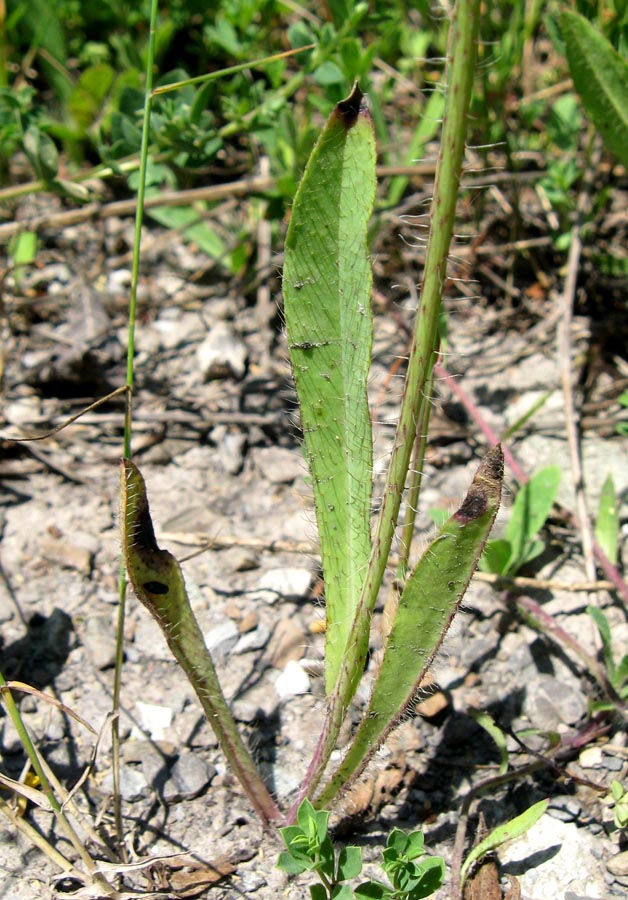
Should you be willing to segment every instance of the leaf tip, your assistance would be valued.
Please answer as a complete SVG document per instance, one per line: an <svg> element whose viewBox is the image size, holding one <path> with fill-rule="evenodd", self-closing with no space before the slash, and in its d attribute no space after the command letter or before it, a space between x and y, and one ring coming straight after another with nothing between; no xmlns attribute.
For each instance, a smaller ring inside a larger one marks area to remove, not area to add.
<svg viewBox="0 0 628 900"><path fill-rule="evenodd" d="M454 515L455 519L462 524L466 523L483 515L490 509L495 510L499 503L501 495L501 487L504 469L504 458L501 445L497 445L486 454L479 466L470 488L460 507Z"/></svg>
<svg viewBox="0 0 628 900"><path fill-rule="evenodd" d="M349 96L337 104L336 109L336 113L346 129L348 130L354 126L357 120L360 115L370 115L367 102L366 96L356 80Z"/></svg>

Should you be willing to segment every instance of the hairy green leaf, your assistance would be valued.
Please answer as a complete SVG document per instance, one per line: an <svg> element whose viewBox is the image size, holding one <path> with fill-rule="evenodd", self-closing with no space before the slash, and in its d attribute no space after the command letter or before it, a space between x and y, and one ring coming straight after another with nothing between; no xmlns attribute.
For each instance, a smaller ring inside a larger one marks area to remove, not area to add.
<svg viewBox="0 0 628 900"><path fill-rule="evenodd" d="M500 502L503 473L503 454L500 446L489 451L480 465L467 495L457 512L452 515L425 551L402 593L367 710L356 735L342 763L317 800L324 807L344 784L357 775L403 713L411 704L426 672L442 642L467 588L495 518Z"/></svg>
<svg viewBox="0 0 628 900"><path fill-rule="evenodd" d="M191 683L224 753L262 821L268 822L278 817L277 807L261 779L249 752L243 743L219 683L212 660L189 602L181 567L172 554L157 547L144 480L138 468L130 460L122 459L121 464L122 547L128 575L137 596L158 623L174 656Z"/></svg>
<svg viewBox="0 0 628 900"><path fill-rule="evenodd" d="M628 169L628 65L593 24L577 13L565 10L561 16L561 24L566 46L566 54L574 84L591 119L600 133L606 145Z"/></svg>
<svg viewBox="0 0 628 900"><path fill-rule="evenodd" d="M367 243L367 228L375 197L375 145L372 121L357 85L350 97L336 106L311 156L296 196L286 240L283 288L288 342L298 397L308 463L312 477L326 593L326 685L328 693L333 689L343 662L351 626L370 551L370 515L372 468L372 434L366 390L372 340L370 301L372 275Z"/></svg>

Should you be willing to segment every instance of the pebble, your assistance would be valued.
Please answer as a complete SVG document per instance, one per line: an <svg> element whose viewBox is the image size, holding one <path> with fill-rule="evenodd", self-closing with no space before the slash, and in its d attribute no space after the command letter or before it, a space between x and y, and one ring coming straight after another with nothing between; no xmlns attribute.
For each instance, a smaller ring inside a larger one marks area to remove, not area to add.
<svg viewBox="0 0 628 900"><path fill-rule="evenodd" d="M222 553L222 557L231 571L236 572L250 571L259 568L260 562L258 554L254 551L248 548L240 547L232 547Z"/></svg>
<svg viewBox="0 0 628 900"><path fill-rule="evenodd" d="M622 852L617 854L609 859L606 863L606 868L613 876L620 877L628 876L628 849Z"/></svg>
<svg viewBox="0 0 628 900"><path fill-rule="evenodd" d="M140 724L143 732L147 734L154 740L161 740L165 737L165 733L172 723L173 712L170 707L159 705L146 703L142 701L136 701L136 707Z"/></svg>
<svg viewBox="0 0 628 900"><path fill-rule="evenodd" d="M238 882L238 891L242 893L239 895L243 897L251 893L255 892L267 884L267 880L263 876L251 869L244 872Z"/></svg>
<svg viewBox="0 0 628 900"><path fill-rule="evenodd" d="M45 535L42 540L40 546L42 556L49 561L67 568L73 569L87 576L91 573L94 555L91 550L74 542Z"/></svg>
<svg viewBox="0 0 628 900"><path fill-rule="evenodd" d="M271 605L280 599L297 598L301 599L307 594L312 580L312 574L309 568L293 567L285 567L267 570L261 577L255 594L257 599L263 600Z"/></svg>
<svg viewBox="0 0 628 900"><path fill-rule="evenodd" d="M293 696L310 692L310 678L299 662L291 659L286 665L278 677L275 683L275 689L280 699L284 699Z"/></svg>
<svg viewBox="0 0 628 900"><path fill-rule="evenodd" d="M520 880L521 896L529 900L544 900L566 897L569 890L579 897L585 897L589 900L603 900L608 892L601 865L594 855L599 843L587 830L569 822L564 822L545 814L526 834L504 846L499 852L504 874L516 875Z"/></svg>
<svg viewBox="0 0 628 900"><path fill-rule="evenodd" d="M580 818L582 814L582 808L580 804L571 797L567 795L556 795L552 797L547 813L562 821L569 822L577 822Z"/></svg>
<svg viewBox="0 0 628 900"><path fill-rule="evenodd" d="M218 458L220 463L225 472L231 475L236 475L241 471L244 460L244 454L247 442L247 438L245 434L240 431L232 431L223 426L213 428L212 437L217 442Z"/></svg>
<svg viewBox="0 0 628 900"><path fill-rule="evenodd" d="M511 632L505 635L501 643L497 658L504 661L508 671L515 674L519 675L526 669L531 669L534 665L534 660L528 643L519 634Z"/></svg>
<svg viewBox="0 0 628 900"><path fill-rule="evenodd" d="M281 447L273 446L269 447L256 448L253 456L255 464L263 477L273 484L289 484L304 477L305 466L301 453Z"/></svg>
<svg viewBox="0 0 628 900"><path fill-rule="evenodd" d="M237 655L252 651L260 650L267 645L270 635L270 631L268 627L261 622L257 628L241 635L234 647L232 652Z"/></svg>
<svg viewBox="0 0 628 900"><path fill-rule="evenodd" d="M164 312L155 322L153 327L158 335L161 346L165 349L174 349L202 338L202 322L197 314L189 313L180 314L178 310L171 310L175 315L169 315Z"/></svg>
<svg viewBox="0 0 628 900"><path fill-rule="evenodd" d="M234 377L240 380L246 372L247 352L246 346L233 332L232 328L225 322L218 322L210 331L197 349L197 360L203 379L207 381L218 378Z"/></svg>
<svg viewBox="0 0 628 900"><path fill-rule="evenodd" d="M151 660L171 661L173 657L160 628L146 610L140 610L138 622L134 634L133 646L129 645L126 652L132 662L135 656L140 659Z"/></svg>
<svg viewBox="0 0 628 900"><path fill-rule="evenodd" d="M134 766L122 765L120 768L120 794L123 800L130 803L136 802L149 795L150 789L147 779L141 770ZM113 776L111 772L106 772L100 785L100 789L101 793L108 795L113 793Z"/></svg>
<svg viewBox="0 0 628 900"><path fill-rule="evenodd" d="M283 669L288 662L301 660L305 646L307 642L307 638L300 624L292 616L280 619L275 628L268 644L268 656L270 664L276 669Z"/></svg>
<svg viewBox="0 0 628 900"><path fill-rule="evenodd" d="M204 636L205 644L211 655L214 662L220 661L224 661L233 650L239 639L238 627L234 621L225 616L222 620L212 625L212 627L204 632Z"/></svg>
<svg viewBox="0 0 628 900"><path fill-rule="evenodd" d="M3 415L6 422L16 425L25 424L29 427L32 422L38 418L41 413L41 401L36 395L27 395L7 404L4 406Z"/></svg>
<svg viewBox="0 0 628 900"><path fill-rule="evenodd" d="M147 784L154 790L161 790L165 777L170 754L163 747L163 742L159 744L153 740L148 740L141 734L138 739L132 737L126 741L122 748L122 759L124 764L140 771L146 780Z"/></svg>
<svg viewBox="0 0 628 900"><path fill-rule="evenodd" d="M116 650L116 640L110 617L106 615L88 615L80 634L81 640L88 654L91 663L96 669L103 671L115 666Z"/></svg>
<svg viewBox="0 0 628 900"><path fill-rule="evenodd" d="M113 293L122 292L124 293L126 288L131 284L132 274L130 269L123 268L110 271L107 276L107 290Z"/></svg>
<svg viewBox="0 0 628 900"><path fill-rule="evenodd" d="M272 767L272 782L274 791L278 797L284 797L288 798L293 797L300 785L300 774L293 769L290 769L284 766L279 765Z"/></svg>
<svg viewBox="0 0 628 900"><path fill-rule="evenodd" d="M197 753L183 752L177 759L163 788L163 798L166 803L174 803L186 800L190 800L198 796L207 789L217 772L216 768L208 763Z"/></svg>
<svg viewBox="0 0 628 900"><path fill-rule="evenodd" d="M525 714L534 726L544 731L555 731L562 725L575 725L587 712L587 700L579 690L570 684L558 679L553 676L540 674L533 682L527 685L523 709Z"/></svg>
<svg viewBox="0 0 628 900"><path fill-rule="evenodd" d="M582 768L595 769L602 767L603 763L603 755L602 748L598 746L593 746L591 747L587 747L580 753L579 762Z"/></svg>

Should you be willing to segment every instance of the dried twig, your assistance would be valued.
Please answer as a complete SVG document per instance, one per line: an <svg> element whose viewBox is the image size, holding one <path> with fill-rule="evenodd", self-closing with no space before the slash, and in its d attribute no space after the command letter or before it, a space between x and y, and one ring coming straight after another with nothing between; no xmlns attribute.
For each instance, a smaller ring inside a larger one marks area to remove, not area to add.
<svg viewBox="0 0 628 900"><path fill-rule="evenodd" d="M597 138L583 182L583 187L579 195L577 207L577 219L572 230L572 236L568 260L568 269L562 299L562 314L557 331L557 346L563 391L567 438L571 465L571 473L575 494L577 514L576 519L580 533L586 574L591 581L596 579L592 529L586 503L579 436L579 425L572 381L571 330L577 279L582 248L581 231L583 220L591 204L590 196L593 180L601 154L601 141Z"/></svg>

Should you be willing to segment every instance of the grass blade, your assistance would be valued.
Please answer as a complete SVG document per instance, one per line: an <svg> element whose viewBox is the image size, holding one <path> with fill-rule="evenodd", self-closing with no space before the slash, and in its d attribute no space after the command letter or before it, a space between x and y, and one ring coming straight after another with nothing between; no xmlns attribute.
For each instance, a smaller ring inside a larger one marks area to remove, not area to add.
<svg viewBox="0 0 628 900"><path fill-rule="evenodd" d="M551 511L559 486L562 470L557 466L548 466L538 471L518 491L506 529L505 535L512 548L512 554L506 571L510 571L513 567L518 567L529 559L527 552L534 538L545 523Z"/></svg>

